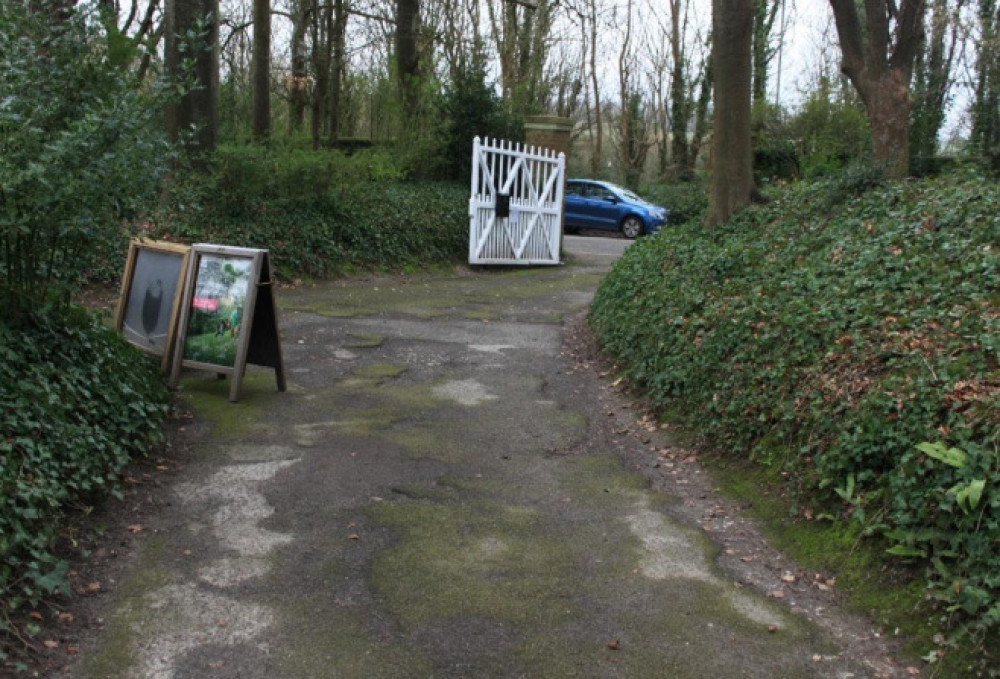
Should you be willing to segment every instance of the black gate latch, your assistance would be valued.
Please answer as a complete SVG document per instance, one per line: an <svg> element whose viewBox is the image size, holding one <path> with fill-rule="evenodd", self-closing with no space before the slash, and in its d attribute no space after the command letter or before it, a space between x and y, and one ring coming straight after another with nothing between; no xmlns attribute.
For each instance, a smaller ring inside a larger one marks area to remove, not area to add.
<svg viewBox="0 0 1000 679"><path fill-rule="evenodd" d="M495 217L498 219L504 219L509 218L510 212L510 195L503 193L496 193L495 212Z"/></svg>

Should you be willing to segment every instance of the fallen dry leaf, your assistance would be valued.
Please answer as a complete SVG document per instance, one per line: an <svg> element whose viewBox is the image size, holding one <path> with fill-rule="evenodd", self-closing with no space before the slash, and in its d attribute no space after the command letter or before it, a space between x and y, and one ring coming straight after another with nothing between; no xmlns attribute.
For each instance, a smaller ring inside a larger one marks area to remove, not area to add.
<svg viewBox="0 0 1000 679"><path fill-rule="evenodd" d="M155 467L157 471L165 472L170 470L169 466L165 465L158 465Z"/></svg>
<svg viewBox="0 0 1000 679"><path fill-rule="evenodd" d="M59 647L59 642L54 640L44 640L43 645L47 648L54 649Z"/></svg>
<svg viewBox="0 0 1000 679"><path fill-rule="evenodd" d="M614 650L619 650L620 646L620 643L618 639L614 639L616 640L611 641L606 644L609 649Z"/></svg>
<svg viewBox="0 0 1000 679"><path fill-rule="evenodd" d="M905 669L906 673L912 676L915 676L920 675L921 672L919 668L911 666Z"/></svg>
<svg viewBox="0 0 1000 679"><path fill-rule="evenodd" d="M66 649L67 654L73 655L77 654L80 650L78 646L67 646Z"/></svg>
<svg viewBox="0 0 1000 679"><path fill-rule="evenodd" d="M213 662L209 662L208 664L209 668L214 669L220 669L224 666L224 662L220 661L215 661Z"/></svg>
<svg viewBox="0 0 1000 679"><path fill-rule="evenodd" d="M785 598L785 593L780 590L773 590L768 593L769 597L777 599L781 599Z"/></svg>
<svg viewBox="0 0 1000 679"><path fill-rule="evenodd" d="M360 536L355 533L353 533L348 535L348 539L355 540L359 540Z"/></svg>
<svg viewBox="0 0 1000 679"><path fill-rule="evenodd" d="M781 576L781 580L787 583L794 583L796 580L796 576L791 573L786 573Z"/></svg>
<svg viewBox="0 0 1000 679"><path fill-rule="evenodd" d="M773 633L777 632L778 628L776 625L769 625L767 630L771 633Z"/></svg>
<svg viewBox="0 0 1000 679"><path fill-rule="evenodd" d="M143 530L143 526L139 524L132 524L127 526L127 530L130 532L135 533L141 532Z"/></svg>
<svg viewBox="0 0 1000 679"><path fill-rule="evenodd" d="M63 612L58 614L58 621L66 623L73 622L75 618L74 614L67 612Z"/></svg>
<svg viewBox="0 0 1000 679"><path fill-rule="evenodd" d="M29 617L36 620L42 620L43 618L42 614L40 612L36 611L32 611L29 613Z"/></svg>

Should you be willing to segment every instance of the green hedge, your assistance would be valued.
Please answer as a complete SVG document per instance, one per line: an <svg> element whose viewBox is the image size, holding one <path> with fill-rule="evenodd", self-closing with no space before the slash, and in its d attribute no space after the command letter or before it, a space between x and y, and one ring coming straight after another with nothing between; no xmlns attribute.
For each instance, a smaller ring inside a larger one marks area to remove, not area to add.
<svg viewBox="0 0 1000 679"><path fill-rule="evenodd" d="M141 455L162 438L160 426L167 409L167 393L153 365L97 319L79 310L43 310L18 316L0 315L0 631L7 629L9 615L24 604L36 605L42 596L58 591L66 592L66 564L56 556L55 549L64 516L69 509L82 507L119 487L119 473L133 456Z"/></svg>
<svg viewBox="0 0 1000 679"><path fill-rule="evenodd" d="M665 207L669 210L668 225L672 228L689 224L698 225L703 221L708 207L708 199L707 188L703 181L696 178L689 181L678 182L667 184L652 184L644 187L640 193L642 197L651 202Z"/></svg>
<svg viewBox="0 0 1000 679"><path fill-rule="evenodd" d="M884 536L894 556L926 565L930 590L945 618L985 635L1000 629L1000 407L1000 194L995 183L970 175L888 184L876 172L853 169L833 181L790 188L769 205L750 208L719 229L673 228L633 245L598 289L590 318L603 344L618 360L629 377L646 388L652 402L702 435L715 448L789 473L811 502L824 499L831 515L860 523L867 534Z"/></svg>
<svg viewBox="0 0 1000 679"><path fill-rule="evenodd" d="M204 242L270 249L279 276L288 280L297 276L324 277L354 268L400 269L460 261L468 252L468 186L458 183L404 181L386 151L366 151L347 156L337 151L269 151L252 148L225 149L214 158L209 174L192 174L173 186L169 206L154 227L153 235L183 242Z"/></svg>

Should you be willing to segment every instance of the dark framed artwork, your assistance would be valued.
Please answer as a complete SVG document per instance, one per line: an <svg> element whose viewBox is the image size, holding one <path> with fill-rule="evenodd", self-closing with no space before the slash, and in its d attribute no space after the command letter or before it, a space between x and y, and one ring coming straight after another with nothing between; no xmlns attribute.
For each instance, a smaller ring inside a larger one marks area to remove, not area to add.
<svg viewBox="0 0 1000 679"><path fill-rule="evenodd" d="M190 250L189 246L153 240L136 239L130 242L115 318L115 327L127 341L146 353L161 357L161 369L166 370L170 363L177 326L178 314Z"/></svg>
<svg viewBox="0 0 1000 679"><path fill-rule="evenodd" d="M182 367L213 371L218 374L233 376L229 400L236 402L241 381L248 361L276 369L279 391L285 387L267 250L203 244L195 244L192 248L180 309L179 327L170 382L176 387Z"/></svg>

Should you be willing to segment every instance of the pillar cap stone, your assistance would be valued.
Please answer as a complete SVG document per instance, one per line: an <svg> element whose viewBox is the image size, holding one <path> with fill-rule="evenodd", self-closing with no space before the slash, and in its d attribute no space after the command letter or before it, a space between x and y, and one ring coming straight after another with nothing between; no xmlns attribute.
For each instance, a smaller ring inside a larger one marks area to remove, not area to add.
<svg viewBox="0 0 1000 679"><path fill-rule="evenodd" d="M541 131L555 131L567 133L572 131L576 121L570 118L552 115L536 115L525 117L525 126L526 130Z"/></svg>

